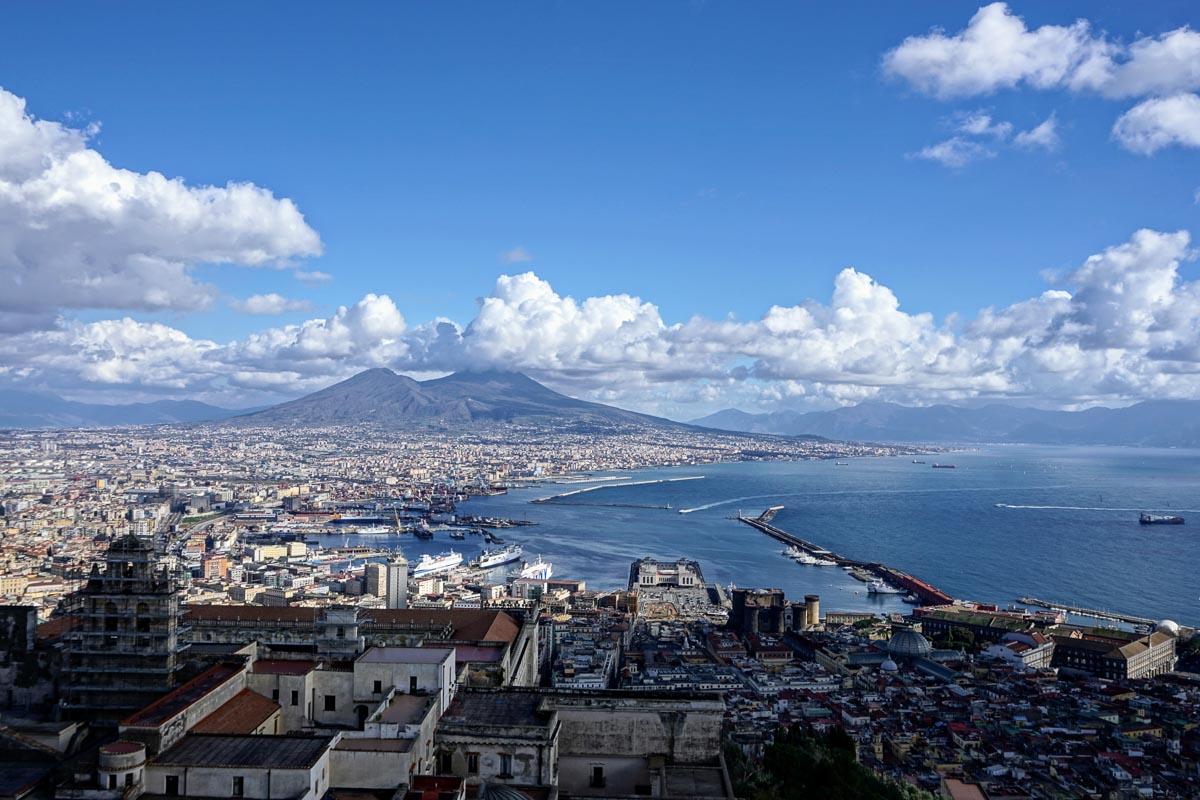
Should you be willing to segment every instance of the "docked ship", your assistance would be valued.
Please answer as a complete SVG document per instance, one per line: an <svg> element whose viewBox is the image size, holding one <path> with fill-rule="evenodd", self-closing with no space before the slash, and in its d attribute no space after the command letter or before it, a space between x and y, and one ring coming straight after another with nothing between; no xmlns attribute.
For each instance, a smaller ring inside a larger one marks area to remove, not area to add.
<svg viewBox="0 0 1200 800"><path fill-rule="evenodd" d="M519 578L538 580L548 580L552 575L552 564L543 560L543 558L539 555L536 561L525 564L519 572Z"/></svg>
<svg viewBox="0 0 1200 800"><path fill-rule="evenodd" d="M1185 520L1182 516L1153 514L1147 513L1141 513L1139 517L1139 523L1143 525L1179 525L1184 524Z"/></svg>
<svg viewBox="0 0 1200 800"><path fill-rule="evenodd" d="M885 594L889 595L894 594L903 594L902 590L896 588L880 580L876 579L871 581L867 585L868 594Z"/></svg>
<svg viewBox="0 0 1200 800"><path fill-rule="evenodd" d="M418 578L448 571L460 565L464 559L458 551L451 550L436 556L423 555L412 571L412 576Z"/></svg>
<svg viewBox="0 0 1200 800"><path fill-rule="evenodd" d="M497 566L519 560L523 552L522 548L518 543L501 548L482 551L476 562L476 566L481 569L490 569Z"/></svg>

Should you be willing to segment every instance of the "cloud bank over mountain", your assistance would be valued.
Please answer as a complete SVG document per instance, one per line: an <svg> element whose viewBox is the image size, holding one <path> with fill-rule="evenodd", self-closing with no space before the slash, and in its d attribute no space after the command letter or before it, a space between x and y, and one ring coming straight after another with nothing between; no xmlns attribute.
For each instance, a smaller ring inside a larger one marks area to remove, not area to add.
<svg viewBox="0 0 1200 800"><path fill-rule="evenodd" d="M1080 261L1038 295L1006 306L963 310L944 319L904 306L897 294L862 270L848 266L833 276L831 296L826 300L796 298L767 309L757 318L665 318L653 299L618 293L576 298L562 293L532 270L500 275L467 321L439 318L413 323L403 314L405 288L382 285L329 313L222 341L190 335L179 324L138 319L140 313L168 310L184 313L208 309L220 292L192 275L200 264L286 269L305 284L330 278L301 260L321 253L322 242L293 202L250 183L195 187L178 178L114 168L92 145L96 131L33 118L22 99L0 89L0 385L51 391L76 399L123 401L167 397L200 399L226 406L263 404L304 394L374 366L425 377L463 369L518 370L576 396L686 419L723 407L821 407L873 399L923 403L978 398L1013 399L1066 408L1153 398L1188 398L1200 395L1200 283L1180 272L1194 256L1188 231L1139 230L1115 236L1112 245ZM1022 84L1089 88L1115 97L1193 87L1188 58L1196 36L1187 29L1117 47L1080 22L1068 28L1030 31L1002 5L982 9L964 32L911 38L889 55L889 69L931 94L956 96ZM953 118L958 134L1035 149L1056 147L1055 117L1026 132L977 110ZM304 311L306 303L269 291L228 302L243 314L267 316ZM1182 73L1168 82L1146 77L1165 61ZM1154 149L1154 134L1145 124L1129 133ZM991 63L997 40L1016 62Z"/></svg>

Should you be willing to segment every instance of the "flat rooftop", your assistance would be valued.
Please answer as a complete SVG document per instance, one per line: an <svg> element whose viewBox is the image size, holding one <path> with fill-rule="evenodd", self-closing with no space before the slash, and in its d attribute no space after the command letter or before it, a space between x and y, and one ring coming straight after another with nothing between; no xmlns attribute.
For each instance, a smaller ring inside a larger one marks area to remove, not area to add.
<svg viewBox="0 0 1200 800"><path fill-rule="evenodd" d="M510 728L516 727L533 728L548 728L554 716L553 712L542 710L543 695L535 690L478 690L464 689L459 691L439 721L437 729L449 732L458 730L476 732L489 727Z"/></svg>
<svg viewBox="0 0 1200 800"><path fill-rule="evenodd" d="M406 725L419 723L424 717L431 704L433 695L416 695L396 693L379 717L381 722Z"/></svg>
<svg viewBox="0 0 1200 800"><path fill-rule="evenodd" d="M260 659L253 664L252 673L257 674L304 675L316 669L316 662L308 660L274 659Z"/></svg>
<svg viewBox="0 0 1200 800"><path fill-rule="evenodd" d="M333 749L342 751L393 752L408 752L412 749L415 739L402 738L388 739L362 738L343 738Z"/></svg>
<svg viewBox="0 0 1200 800"><path fill-rule="evenodd" d="M454 658L454 648L419 647L375 646L368 649L358 658L359 663L427 664L437 664L449 658Z"/></svg>
<svg viewBox="0 0 1200 800"><path fill-rule="evenodd" d="M323 736L208 735L202 734L188 734L178 743L154 759L155 764L161 766L192 766L288 769L306 769L316 763L329 747L334 737Z"/></svg>

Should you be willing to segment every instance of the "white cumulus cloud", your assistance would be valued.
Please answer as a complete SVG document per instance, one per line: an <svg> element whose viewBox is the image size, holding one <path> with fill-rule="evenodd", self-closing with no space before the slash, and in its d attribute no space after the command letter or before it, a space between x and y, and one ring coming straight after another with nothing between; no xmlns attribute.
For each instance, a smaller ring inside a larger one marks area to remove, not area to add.
<svg viewBox="0 0 1200 800"><path fill-rule="evenodd" d="M1200 96L1186 93L1162 98L1152 98L1141 103L1126 112L1118 119L1113 128L1113 135L1121 145L1134 152L1146 155L1150 155L1166 147L1174 145L1192 148L1200 147Z"/></svg>
<svg viewBox="0 0 1200 800"><path fill-rule="evenodd" d="M1040 149L1050 151L1056 150L1060 144L1060 140L1057 130L1057 123L1056 116L1052 114L1046 120L1029 130L1018 132L1013 140L1014 144L1024 149Z"/></svg>
<svg viewBox="0 0 1200 800"><path fill-rule="evenodd" d="M312 310L312 304L306 300L285 297L277 293L269 293L252 295L244 299L231 301L231 306L240 312L253 315L274 316L289 312Z"/></svg>
<svg viewBox="0 0 1200 800"><path fill-rule="evenodd" d="M391 297L372 293L326 317L268 328L227 343L194 338L170 326L125 318L86 323L63 320L50 329L0 334L0 377L7 381L73 393L120 390L115 396L198 396L218 402L265 402L317 389L367 367L384 366L421 375L466 368L515 369L573 394L645 410L688 417L730 405L756 407L857 402L869 398L924 402L978 397L1032 399L1064 406L1200 395L1200 281L1185 280L1180 268L1193 257L1189 233L1139 230L1127 240L1083 259L1043 293L1010 305L940 320L925 312L907 310L896 293L861 270L847 267L836 274L828 301L808 300L772 306L756 319L694 317L676 323L665 320L654 302L623 293L573 299L532 272L501 276L466 325L442 318L411 327Z"/></svg>
<svg viewBox="0 0 1200 800"><path fill-rule="evenodd" d="M112 166L88 142L95 129L79 130L29 115L24 99L0 88L0 330L47 326L59 310L85 308L147 310L203 308L212 302L216 290L193 280L189 269L199 263L227 263L248 266L269 266L321 252L321 241L291 200L274 197L270 191L249 183L230 183L224 186L192 186L156 172L141 173Z"/></svg>

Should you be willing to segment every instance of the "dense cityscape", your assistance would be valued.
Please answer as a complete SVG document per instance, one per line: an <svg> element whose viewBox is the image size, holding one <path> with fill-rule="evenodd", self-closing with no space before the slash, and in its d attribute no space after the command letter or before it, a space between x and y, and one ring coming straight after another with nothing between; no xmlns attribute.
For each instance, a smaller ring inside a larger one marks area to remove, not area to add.
<svg viewBox="0 0 1200 800"><path fill-rule="evenodd" d="M16 2L0 5L0 800L1200 800L1200 250L1194 241L1200 197L1200 31L1195 0L925 3L463 1Z"/></svg>
<svg viewBox="0 0 1200 800"><path fill-rule="evenodd" d="M533 484L549 498L586 490L618 469L750 459L836 459L897 456L912 449L698 432L552 435L544 429L394 434L345 429L288 430L209 426L6 433L0 455L0 496L3 500L0 774L4 797L114 798L135 796L358 797L609 797L942 796L958 798L1192 797L1200 784L1200 681L1196 631L1168 620L1150 624L1085 623L1058 609L1008 608L950 598L923 581L877 564L849 565L853 575L881 591L910 591L911 614L849 611L747 581L717 586L694 559L635 559L623 586L597 586L520 551L521 528L538 521L471 516L457 507L469 498ZM409 562L397 549L313 544L330 533L446 542L446 553ZM481 555L468 561L453 547L470 536ZM776 533L768 514L745 521ZM823 787L821 763L841 778Z"/></svg>

